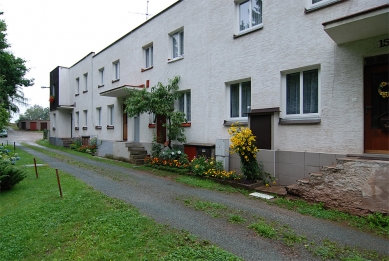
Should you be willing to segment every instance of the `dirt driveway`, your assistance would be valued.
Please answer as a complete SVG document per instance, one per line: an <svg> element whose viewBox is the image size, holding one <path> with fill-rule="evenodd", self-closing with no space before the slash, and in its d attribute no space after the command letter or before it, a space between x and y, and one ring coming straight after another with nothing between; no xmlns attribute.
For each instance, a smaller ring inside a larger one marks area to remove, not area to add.
<svg viewBox="0 0 389 261"><path fill-rule="evenodd" d="M10 128L9 130L8 128L8 137L0 137L0 145L1 143L5 145L7 144L7 141L9 145L13 145L14 141L18 146L21 142L34 142L38 140L43 138L43 132L39 131L34 131L18 130L14 130Z"/></svg>

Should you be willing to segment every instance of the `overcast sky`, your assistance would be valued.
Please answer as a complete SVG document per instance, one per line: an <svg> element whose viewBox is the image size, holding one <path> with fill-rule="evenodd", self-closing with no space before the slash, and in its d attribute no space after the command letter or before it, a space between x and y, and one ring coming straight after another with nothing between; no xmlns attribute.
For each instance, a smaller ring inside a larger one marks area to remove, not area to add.
<svg viewBox="0 0 389 261"><path fill-rule="evenodd" d="M0 17L7 25L7 39L15 56L26 60L26 65L30 70L26 77L35 79L33 87L23 88L24 95L29 99L29 105L39 105L43 107L49 107L49 89L42 89L41 86L49 86L49 73L58 66L70 67L91 52L98 52L115 41L146 20L147 0L113 0L107 1L95 0L0 0L0 12L5 12ZM148 14L155 15L178 0L149 0ZM20 107L21 114L29 107ZM14 115L12 121L18 119L19 115Z"/></svg>

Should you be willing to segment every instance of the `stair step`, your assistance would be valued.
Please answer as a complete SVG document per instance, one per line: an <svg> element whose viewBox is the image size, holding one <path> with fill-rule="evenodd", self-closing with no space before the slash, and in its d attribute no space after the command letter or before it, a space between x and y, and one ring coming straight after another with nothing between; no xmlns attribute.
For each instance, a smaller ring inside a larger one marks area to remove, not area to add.
<svg viewBox="0 0 389 261"><path fill-rule="evenodd" d="M288 194L297 195L299 195L299 188L298 184L291 184L293 185L289 185L285 187L286 190Z"/></svg>
<svg viewBox="0 0 389 261"><path fill-rule="evenodd" d="M309 184L310 183L310 179L309 178L305 178L303 179L297 180L297 184L300 185L301 183L301 185L305 184Z"/></svg>
<svg viewBox="0 0 389 261"><path fill-rule="evenodd" d="M147 153L147 151L145 150L129 150L131 156L132 155L146 155Z"/></svg>
<svg viewBox="0 0 389 261"><path fill-rule="evenodd" d="M140 159L144 160L146 156L147 155L142 155L144 154L140 155L130 155L130 159Z"/></svg>

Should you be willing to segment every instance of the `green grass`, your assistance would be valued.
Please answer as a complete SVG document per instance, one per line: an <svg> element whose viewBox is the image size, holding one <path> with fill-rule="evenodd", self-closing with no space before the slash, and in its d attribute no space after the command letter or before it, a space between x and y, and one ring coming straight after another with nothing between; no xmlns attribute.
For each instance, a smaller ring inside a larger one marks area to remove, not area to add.
<svg viewBox="0 0 389 261"><path fill-rule="evenodd" d="M109 198L87 186L70 175L59 171L63 194L61 200L54 168L38 166L39 178L35 178L35 171L33 167L26 167L27 178L15 186L12 190L0 193L0 260L153 260L157 257L161 260L240 260L235 256L206 242L198 240L192 235L163 226L140 214L138 210L118 200ZM18 150L21 160L16 163L20 166L33 163L33 158L25 152ZM43 163L39 158L36 163Z"/></svg>

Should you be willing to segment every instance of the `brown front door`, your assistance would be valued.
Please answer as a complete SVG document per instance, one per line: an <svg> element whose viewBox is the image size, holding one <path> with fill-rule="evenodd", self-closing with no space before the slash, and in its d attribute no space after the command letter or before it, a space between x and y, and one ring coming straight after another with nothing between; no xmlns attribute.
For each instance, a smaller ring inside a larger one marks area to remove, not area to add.
<svg viewBox="0 0 389 261"><path fill-rule="evenodd" d="M127 141L128 137L127 138L128 128L128 119L127 114L125 110L126 110L126 104L123 104L123 141Z"/></svg>
<svg viewBox="0 0 389 261"><path fill-rule="evenodd" d="M35 131L37 128L37 123L35 122L30 122L30 130L31 130Z"/></svg>
<svg viewBox="0 0 389 261"><path fill-rule="evenodd" d="M157 115L156 119L157 137L157 142L160 143L164 143L166 140L166 126L164 126L166 123L166 117L161 115Z"/></svg>
<svg viewBox="0 0 389 261"><path fill-rule="evenodd" d="M379 56L365 58L364 79L364 149L366 153L389 154L389 95L389 66L388 62L389 54Z"/></svg>

